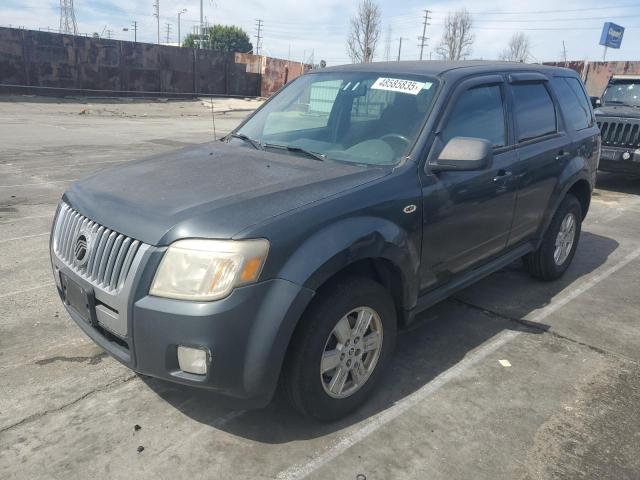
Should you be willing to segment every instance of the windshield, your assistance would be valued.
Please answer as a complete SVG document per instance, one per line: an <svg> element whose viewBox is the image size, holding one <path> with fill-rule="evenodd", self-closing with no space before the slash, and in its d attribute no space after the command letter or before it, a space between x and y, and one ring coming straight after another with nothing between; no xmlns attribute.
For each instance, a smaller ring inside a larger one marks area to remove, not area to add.
<svg viewBox="0 0 640 480"><path fill-rule="evenodd" d="M279 93L240 128L230 141L250 143L249 139L255 143L254 147L285 150L296 155L303 155L319 160L327 159L371 165L394 165L407 154L427 115L435 94L437 83L435 79L422 76L334 72L309 74L298 78Z"/></svg>
<svg viewBox="0 0 640 480"><path fill-rule="evenodd" d="M603 95L602 100L603 104L620 104L638 107L640 107L640 79L638 80L631 80L619 82L609 85Z"/></svg>

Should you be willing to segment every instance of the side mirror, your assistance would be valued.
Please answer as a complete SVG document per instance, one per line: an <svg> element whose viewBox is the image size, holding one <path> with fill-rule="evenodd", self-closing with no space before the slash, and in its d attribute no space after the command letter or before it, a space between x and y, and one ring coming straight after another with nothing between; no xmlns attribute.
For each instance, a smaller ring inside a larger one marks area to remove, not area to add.
<svg viewBox="0 0 640 480"><path fill-rule="evenodd" d="M591 96L590 99L591 103L593 108L598 108L602 106L602 103L600 98L595 96Z"/></svg>
<svg viewBox="0 0 640 480"><path fill-rule="evenodd" d="M432 172L450 171L463 171L482 170L487 168L491 165L493 157L493 148L491 142L485 139L465 137L453 137L445 146L438 158L435 164L430 164L430 168Z"/></svg>

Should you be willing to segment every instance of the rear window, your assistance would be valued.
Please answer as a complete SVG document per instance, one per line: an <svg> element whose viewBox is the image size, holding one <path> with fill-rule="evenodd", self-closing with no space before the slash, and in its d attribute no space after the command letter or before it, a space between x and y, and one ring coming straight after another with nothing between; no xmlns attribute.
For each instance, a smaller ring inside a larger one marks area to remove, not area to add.
<svg viewBox="0 0 640 480"><path fill-rule="evenodd" d="M569 77L565 79L576 95L581 105L587 114L588 120L588 125L590 128L593 124L593 117L591 107L591 103L584 90L581 83L578 79Z"/></svg>
<svg viewBox="0 0 640 480"><path fill-rule="evenodd" d="M580 130L585 129L591 126L591 112L589 106L586 102L586 98L577 80L572 78L560 77L554 77L552 83L557 95L560 106L569 128L576 130ZM575 89L579 90L580 95Z"/></svg>
<svg viewBox="0 0 640 480"><path fill-rule="evenodd" d="M549 93L543 83L533 83L529 84L516 84L511 86L514 94L514 108L519 142L537 138L557 131L557 122L554 104Z"/></svg>

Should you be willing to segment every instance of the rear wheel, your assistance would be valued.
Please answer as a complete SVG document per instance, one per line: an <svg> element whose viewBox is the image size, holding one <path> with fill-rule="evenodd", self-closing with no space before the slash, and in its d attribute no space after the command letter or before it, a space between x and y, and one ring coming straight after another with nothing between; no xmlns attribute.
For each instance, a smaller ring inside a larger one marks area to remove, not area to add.
<svg viewBox="0 0 640 480"><path fill-rule="evenodd" d="M394 304L387 290L379 284L367 278L352 277L340 280L320 292L303 318L292 340L283 374L283 387L291 403L303 414L322 420L331 420L343 417L363 404L380 379L391 358L396 338L396 317Z"/></svg>
<svg viewBox="0 0 640 480"><path fill-rule="evenodd" d="M550 281L561 277L570 265L576 250L581 233L582 213L580 202L572 195L568 193L556 212L545 234L538 250L523 257L524 265L532 276L541 280Z"/></svg>

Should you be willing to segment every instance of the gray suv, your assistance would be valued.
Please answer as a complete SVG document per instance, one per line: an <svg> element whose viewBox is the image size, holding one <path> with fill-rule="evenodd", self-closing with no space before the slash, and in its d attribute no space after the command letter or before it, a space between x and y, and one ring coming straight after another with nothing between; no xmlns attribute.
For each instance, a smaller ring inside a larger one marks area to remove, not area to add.
<svg viewBox="0 0 640 480"><path fill-rule="evenodd" d="M461 289L520 258L534 277L544 280L560 278L572 261L590 202L599 156L600 136L590 104L578 76L570 70L521 64L474 62L397 62L342 66L311 72L288 84L221 142L209 143L106 170L73 184L63 197L53 225L51 255L57 289L72 319L101 347L136 372L267 404L279 384L294 406L303 413L326 421L344 416L362 404L379 382L392 357L397 330L410 324L419 313Z"/></svg>

